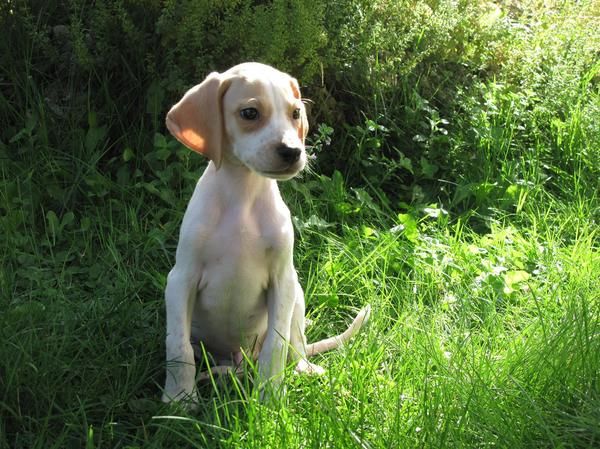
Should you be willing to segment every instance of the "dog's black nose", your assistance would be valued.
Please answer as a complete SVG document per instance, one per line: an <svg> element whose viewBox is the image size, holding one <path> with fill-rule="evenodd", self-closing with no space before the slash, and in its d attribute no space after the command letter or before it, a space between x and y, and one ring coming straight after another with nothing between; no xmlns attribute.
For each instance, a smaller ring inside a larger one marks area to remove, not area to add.
<svg viewBox="0 0 600 449"><path fill-rule="evenodd" d="M289 147L284 145L278 147L276 151L285 163L292 164L298 161L300 157L302 150L298 148Z"/></svg>

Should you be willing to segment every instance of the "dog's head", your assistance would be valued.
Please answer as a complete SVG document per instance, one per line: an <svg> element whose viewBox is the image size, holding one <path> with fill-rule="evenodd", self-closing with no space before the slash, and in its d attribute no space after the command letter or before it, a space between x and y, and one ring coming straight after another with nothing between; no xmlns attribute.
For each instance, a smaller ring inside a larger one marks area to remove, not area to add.
<svg viewBox="0 0 600 449"><path fill-rule="evenodd" d="M223 73L212 73L200 84L190 89L176 105L167 114L166 123L169 130L177 139L190 148L210 158L218 169L224 160L242 163L253 171L267 177L281 180L291 178L304 168L306 157L304 141L308 130L308 126L305 108L302 102L298 83L294 78L267 65L256 63L242 63Z"/></svg>

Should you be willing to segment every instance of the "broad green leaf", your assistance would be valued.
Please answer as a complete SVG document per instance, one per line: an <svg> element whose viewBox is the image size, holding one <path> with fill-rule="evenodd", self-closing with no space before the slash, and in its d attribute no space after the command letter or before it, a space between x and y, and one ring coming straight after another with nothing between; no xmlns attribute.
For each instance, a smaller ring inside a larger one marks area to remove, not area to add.
<svg viewBox="0 0 600 449"><path fill-rule="evenodd" d="M398 218L400 222L404 227L403 234L410 242L416 243L418 239L419 234L417 226L417 221L412 215L408 214L399 214Z"/></svg>
<svg viewBox="0 0 600 449"><path fill-rule="evenodd" d="M528 272L521 270L517 270L515 271L507 271L504 275L504 280L507 286L511 287L515 286L520 283L525 282L530 279L530 275Z"/></svg>
<svg viewBox="0 0 600 449"><path fill-rule="evenodd" d="M128 147L124 149L124 151L122 156L124 161L127 162L133 158L134 158L135 154L132 148Z"/></svg>
<svg viewBox="0 0 600 449"><path fill-rule="evenodd" d="M422 157L421 157L420 161L421 169L421 173L428 178L433 178L436 172L438 171L439 167L435 164L429 162L426 158Z"/></svg>
<svg viewBox="0 0 600 449"><path fill-rule="evenodd" d="M104 139L107 133L107 129L105 125L100 127L93 127L89 128L86 134L85 143L85 147L88 151L92 151L96 149L101 141Z"/></svg>
<svg viewBox="0 0 600 449"><path fill-rule="evenodd" d="M51 210L46 213L46 218L48 225L49 230L53 238L55 238L58 233L60 227L60 223L58 218L55 212Z"/></svg>

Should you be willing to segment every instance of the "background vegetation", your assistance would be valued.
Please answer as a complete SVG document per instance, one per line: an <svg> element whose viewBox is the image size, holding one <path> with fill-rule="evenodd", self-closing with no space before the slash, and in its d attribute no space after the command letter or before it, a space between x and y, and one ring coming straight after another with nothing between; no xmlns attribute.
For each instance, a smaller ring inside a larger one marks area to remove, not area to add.
<svg viewBox="0 0 600 449"><path fill-rule="evenodd" d="M0 2L0 221L0 448L129 447L453 447L597 447L600 442L600 256L598 252L600 124L600 5L596 2L401 0L204 1L138 0L46 2L33 0ZM289 377L289 394L277 410L263 408L247 381L227 379L201 386L203 406L197 413L176 412L158 402L164 375L164 315L162 297L166 275L173 261L179 226L188 199L205 162L168 136L162 121L166 110L185 90L213 70L223 70L243 60L260 60L296 75L310 104L312 165L303 176L281 185L294 217L297 234L296 265L307 294L311 340L342 329L355 308L370 302L375 309L370 328L348 347L318 359L329 371L323 378Z"/></svg>

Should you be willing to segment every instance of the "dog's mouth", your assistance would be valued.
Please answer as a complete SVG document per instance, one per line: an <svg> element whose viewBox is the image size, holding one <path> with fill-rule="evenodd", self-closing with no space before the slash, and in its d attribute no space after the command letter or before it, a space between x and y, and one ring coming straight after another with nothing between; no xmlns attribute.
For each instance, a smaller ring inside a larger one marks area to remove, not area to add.
<svg viewBox="0 0 600 449"><path fill-rule="evenodd" d="M280 169L274 170L259 170L258 173L266 177L277 180L287 180L292 178L298 174L304 167L304 163L297 162L289 166L284 167Z"/></svg>
<svg viewBox="0 0 600 449"><path fill-rule="evenodd" d="M258 172L263 176L273 179L278 180L287 180L292 178L298 174L302 169L298 167L293 167L291 168L287 168L283 170L271 171L262 171Z"/></svg>
<svg viewBox="0 0 600 449"><path fill-rule="evenodd" d="M278 170L260 170L259 173L263 176L281 181L284 181L292 178L302 171L304 164L296 163Z"/></svg>

